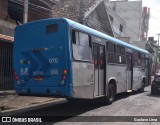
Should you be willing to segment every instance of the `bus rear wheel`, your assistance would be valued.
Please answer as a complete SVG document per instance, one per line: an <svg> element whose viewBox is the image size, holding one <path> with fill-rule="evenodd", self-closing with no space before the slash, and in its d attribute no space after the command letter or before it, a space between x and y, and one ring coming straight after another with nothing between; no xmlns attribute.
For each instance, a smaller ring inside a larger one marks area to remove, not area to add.
<svg viewBox="0 0 160 125"><path fill-rule="evenodd" d="M108 87L107 95L106 99L107 97L107 102L108 104L112 104L115 100L116 90L115 85L112 83L110 83Z"/></svg>
<svg viewBox="0 0 160 125"><path fill-rule="evenodd" d="M145 83L145 79L143 79L141 88L138 90L141 94L142 93L144 92Z"/></svg>

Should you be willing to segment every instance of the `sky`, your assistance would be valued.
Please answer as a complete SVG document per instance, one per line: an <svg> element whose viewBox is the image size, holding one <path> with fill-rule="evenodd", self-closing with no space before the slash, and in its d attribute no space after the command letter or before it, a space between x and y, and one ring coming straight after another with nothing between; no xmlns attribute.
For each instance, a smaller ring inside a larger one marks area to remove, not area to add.
<svg viewBox="0 0 160 125"><path fill-rule="evenodd" d="M160 0L143 0L143 6L146 6L150 8L150 16L149 25L149 29L148 36L154 36L156 40L157 38L158 40L158 36L155 34L159 34L160 32Z"/></svg>
<svg viewBox="0 0 160 125"><path fill-rule="evenodd" d="M158 38L157 34L159 34L160 32L160 0L142 0L143 7L149 7L150 9L150 13L149 28L148 37L152 36L155 37L155 40L159 39ZM128 0L131 1L137 1L135 0ZM115 0L109 0L112 1L117 1Z"/></svg>

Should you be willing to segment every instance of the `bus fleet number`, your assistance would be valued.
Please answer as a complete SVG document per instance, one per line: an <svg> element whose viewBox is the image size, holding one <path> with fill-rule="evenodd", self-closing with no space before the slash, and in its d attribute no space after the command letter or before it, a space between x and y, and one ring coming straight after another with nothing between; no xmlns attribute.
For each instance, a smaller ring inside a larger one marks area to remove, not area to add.
<svg viewBox="0 0 160 125"><path fill-rule="evenodd" d="M49 63L58 63L58 58L49 58Z"/></svg>

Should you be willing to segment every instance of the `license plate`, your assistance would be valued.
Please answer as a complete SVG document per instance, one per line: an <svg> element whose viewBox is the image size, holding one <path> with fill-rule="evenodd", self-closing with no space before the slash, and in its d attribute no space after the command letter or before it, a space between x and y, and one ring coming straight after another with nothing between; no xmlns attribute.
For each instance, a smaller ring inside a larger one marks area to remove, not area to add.
<svg viewBox="0 0 160 125"><path fill-rule="evenodd" d="M43 77L40 77L38 76L33 79L36 81L42 81L43 79Z"/></svg>

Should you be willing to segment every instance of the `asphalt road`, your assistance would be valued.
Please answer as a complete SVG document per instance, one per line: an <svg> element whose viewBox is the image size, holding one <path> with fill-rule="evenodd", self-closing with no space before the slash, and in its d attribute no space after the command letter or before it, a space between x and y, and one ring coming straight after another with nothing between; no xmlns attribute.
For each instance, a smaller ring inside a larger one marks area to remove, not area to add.
<svg viewBox="0 0 160 125"><path fill-rule="evenodd" d="M113 104L109 105L104 104L102 99L86 101L79 101L71 103L64 101L63 103L47 107L40 109L29 111L17 114L12 114L12 116L40 116L38 117L45 116L51 116L53 117L48 117L52 119L56 118L52 116L60 116L62 116L58 118L54 124L68 124L68 125L73 124L71 125L78 124L82 124L86 125L91 124L91 123L96 125L98 123L103 125L104 124L110 124L114 125L114 124L118 125L125 124L132 124L135 122L129 123L131 122L101 122L108 118L108 117L100 117L102 116L133 116L138 119L137 116L147 116L151 116L152 119L153 117L152 116L160 116L160 95L158 95L154 96L150 94L150 87L147 87L143 93L134 92L130 93L125 93L119 94L116 96L116 100ZM150 125L151 124L157 125L160 124L160 122L136 122L136 125L146 124ZM81 116L77 118L71 116ZM127 117L123 117L127 120L129 118ZM110 117L114 120L115 117ZM95 123L91 122L92 121L94 121L95 119ZM87 116L93 116L91 117L85 117ZM49 124L53 124L54 123L47 123ZM64 116L69 116L67 117L63 117Z"/></svg>

